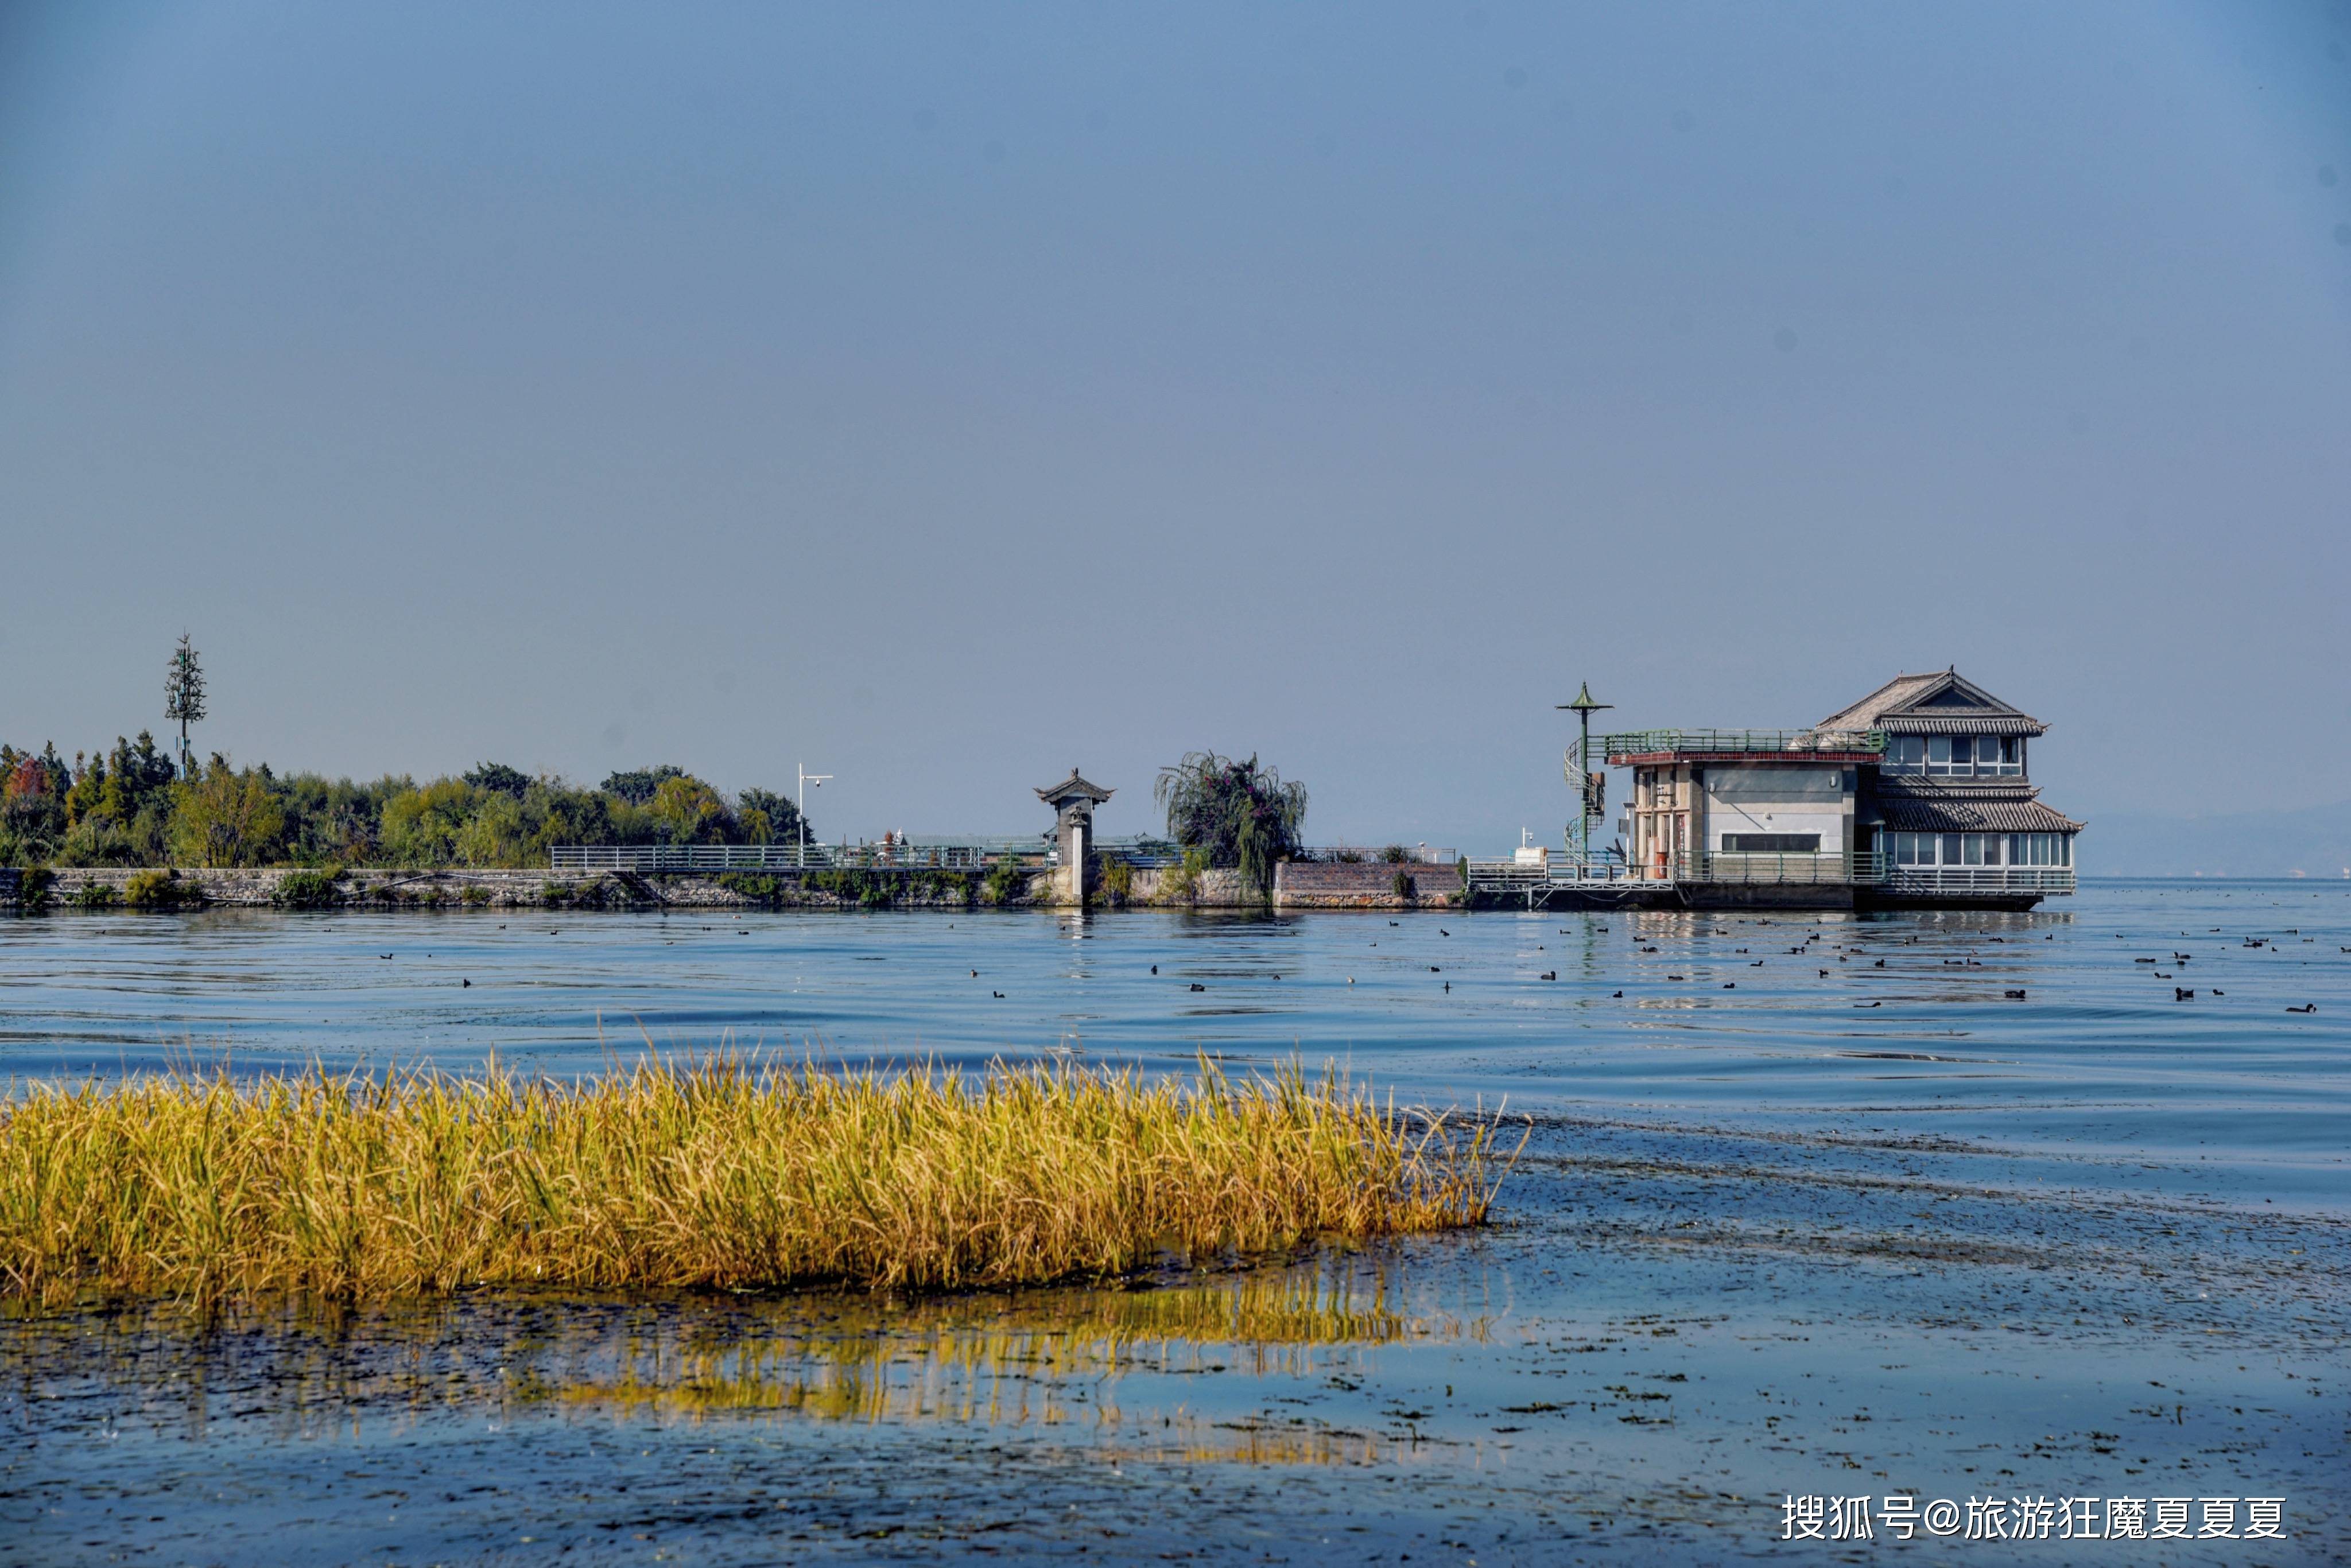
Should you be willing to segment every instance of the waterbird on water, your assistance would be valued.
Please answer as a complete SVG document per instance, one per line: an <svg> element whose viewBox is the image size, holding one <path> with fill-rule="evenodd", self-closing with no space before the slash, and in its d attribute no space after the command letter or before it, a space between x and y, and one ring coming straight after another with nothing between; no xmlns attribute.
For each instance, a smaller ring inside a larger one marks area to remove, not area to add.
<svg viewBox="0 0 2351 1568"><path fill-rule="evenodd" d="M993 998L997 999L1004 999L1005 994L1000 991L992 991Z"/></svg>
<svg viewBox="0 0 2351 1568"><path fill-rule="evenodd" d="M1193 982L1188 986L1191 992L1204 992L1206 988L1204 983Z"/></svg>
<svg viewBox="0 0 2351 1568"><path fill-rule="evenodd" d="M2314 1013L2317 1010L2314 1004L2305 1004L2298 1007L2288 1007L2285 1010L2291 1013Z"/></svg>

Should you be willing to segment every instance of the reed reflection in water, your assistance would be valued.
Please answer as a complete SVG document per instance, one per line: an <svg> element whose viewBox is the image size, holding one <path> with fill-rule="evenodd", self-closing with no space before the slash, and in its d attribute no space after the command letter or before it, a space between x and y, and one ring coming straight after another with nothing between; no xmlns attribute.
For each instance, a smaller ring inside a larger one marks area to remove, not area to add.
<svg viewBox="0 0 2351 1568"><path fill-rule="evenodd" d="M436 1420L599 1419L626 1424L770 1417L883 1425L955 1426L1085 1441L1116 1457L1279 1463L1365 1463L1401 1447L1395 1435L1264 1414L1268 1379L1292 1385L1365 1375L1379 1346L1486 1341L1495 1320L1482 1300L1448 1310L1412 1299L1395 1258L1332 1252L1295 1264L1178 1281L907 1299L844 1292L606 1297L480 1293L376 1309L301 1301L271 1312L205 1317L157 1304L10 1320L0 1327L0 1371L56 1422L83 1416L200 1438L226 1416L240 1424L260 1417L278 1439L359 1435L362 1427Z"/></svg>

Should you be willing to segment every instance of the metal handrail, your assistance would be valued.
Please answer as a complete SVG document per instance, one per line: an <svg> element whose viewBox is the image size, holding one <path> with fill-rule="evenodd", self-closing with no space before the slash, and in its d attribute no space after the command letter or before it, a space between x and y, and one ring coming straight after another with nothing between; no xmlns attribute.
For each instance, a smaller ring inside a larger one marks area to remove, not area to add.
<svg viewBox="0 0 2351 1568"><path fill-rule="evenodd" d="M856 844L645 845L554 846L549 849L550 870L628 873L862 870L916 872L933 870L986 870L1003 864L1047 867L1058 858L1037 839L1000 841L969 840Z"/></svg>
<svg viewBox="0 0 2351 1568"><path fill-rule="evenodd" d="M1869 885L1884 881L1885 858L1880 852L1761 852L1685 851L1667 859L1669 880L1716 883L1834 883Z"/></svg>
<svg viewBox="0 0 2351 1568"><path fill-rule="evenodd" d="M1896 891L1930 893L1996 893L2037 892L2067 895L2076 891L2076 874L2074 867L2022 865L1991 866L1896 866L1889 867L1885 884Z"/></svg>
<svg viewBox="0 0 2351 1568"><path fill-rule="evenodd" d="M1859 753L1883 754L1886 747L1886 733L1877 729L1736 730L1724 729L1661 729L1605 735L1594 737L1594 745L1611 758L1640 755L1765 753L1770 754Z"/></svg>

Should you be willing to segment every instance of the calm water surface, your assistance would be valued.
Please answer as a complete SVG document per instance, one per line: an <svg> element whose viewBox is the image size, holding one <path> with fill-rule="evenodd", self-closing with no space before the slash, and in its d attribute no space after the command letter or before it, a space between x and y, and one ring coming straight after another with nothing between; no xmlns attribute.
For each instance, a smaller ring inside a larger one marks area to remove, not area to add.
<svg viewBox="0 0 2351 1568"><path fill-rule="evenodd" d="M464 1071L491 1059L555 1074L590 1072L646 1051L735 1046L963 1063L1062 1051L1182 1070L1203 1050L1242 1061L1340 1059L1381 1082L1431 1099L1717 1119L1847 1117L2074 1153L2140 1151L2260 1168L2268 1196L2345 1197L2351 1068L2351 888L2338 883L2103 883L2033 915L1812 917L1687 915L1209 917L1161 914L590 915L517 919L511 914L71 915L0 923L0 1069L21 1080L228 1060L247 1068L423 1062Z"/></svg>
<svg viewBox="0 0 2351 1568"><path fill-rule="evenodd" d="M810 1560L1667 1563L1779 1558L1783 1493L2285 1497L2287 1542L2166 1543L2162 1562L2338 1562L2350 1517L2351 891L2337 883L2104 883L2033 915L1758 916L811 915L62 916L0 923L0 1056L16 1082L219 1061L243 1070L329 1062L593 1072L646 1049L750 1048L956 1062L1057 1055L1182 1071L1203 1051L1245 1063L1336 1058L1414 1098L1532 1113L1533 1138L1489 1230L1121 1286L900 1301L862 1296L465 1298L340 1314L312 1302L204 1325L156 1310L0 1319L0 1562L761 1562ZM1878 1542L1921 1563L2158 1556L2152 1543Z"/></svg>

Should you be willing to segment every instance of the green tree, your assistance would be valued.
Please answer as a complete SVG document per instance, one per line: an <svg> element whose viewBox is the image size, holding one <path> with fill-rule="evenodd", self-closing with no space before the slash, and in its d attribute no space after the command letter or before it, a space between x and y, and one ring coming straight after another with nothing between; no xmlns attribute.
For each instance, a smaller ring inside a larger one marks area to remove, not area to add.
<svg viewBox="0 0 2351 1568"><path fill-rule="evenodd" d="M614 772L609 775L600 788L603 793L616 797L631 805L641 806L650 802L662 784L671 779L689 777L684 769L674 765L664 764L639 769Z"/></svg>
<svg viewBox="0 0 2351 1568"><path fill-rule="evenodd" d="M1178 844L1206 850L1213 865L1239 868L1244 884L1260 896L1270 895L1276 864L1299 852L1308 796L1302 783L1284 783L1271 768L1260 768L1256 755L1239 762L1209 751L1187 753L1179 763L1162 769L1155 784L1155 800L1165 810L1168 833Z"/></svg>
<svg viewBox="0 0 2351 1568"><path fill-rule="evenodd" d="M786 794L755 787L743 789L737 798L736 820L743 842L789 844L799 842L802 821L798 805Z"/></svg>
<svg viewBox="0 0 2351 1568"><path fill-rule="evenodd" d="M284 825L284 816L264 769L234 770L225 758L215 752L207 768L176 785L169 832L174 856L190 864L218 867L266 863Z"/></svg>
<svg viewBox="0 0 2351 1568"><path fill-rule="evenodd" d="M165 717L180 726L180 748L183 771L193 777L194 769L188 732L189 726L207 716L205 679L189 635L184 632L170 660L167 671Z"/></svg>
<svg viewBox="0 0 2351 1568"><path fill-rule="evenodd" d="M444 778L394 795L382 807L381 847L391 863L418 866L457 864L457 842L476 810L479 794L462 779Z"/></svg>
<svg viewBox="0 0 2351 1568"><path fill-rule="evenodd" d="M498 792L520 800L534 781L519 769L499 763L483 763L463 775L464 781L478 789Z"/></svg>
<svg viewBox="0 0 2351 1568"><path fill-rule="evenodd" d="M680 844L728 841L735 821L725 801L710 785L694 777L682 775L661 781L647 808L669 841Z"/></svg>

